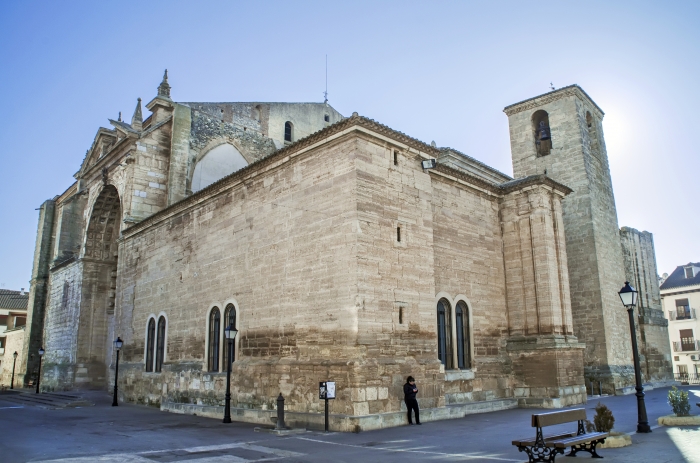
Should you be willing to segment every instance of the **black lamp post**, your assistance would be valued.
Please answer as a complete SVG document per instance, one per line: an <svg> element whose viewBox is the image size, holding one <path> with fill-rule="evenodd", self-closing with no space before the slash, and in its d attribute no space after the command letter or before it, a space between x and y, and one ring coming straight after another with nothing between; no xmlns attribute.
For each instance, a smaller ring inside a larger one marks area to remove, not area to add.
<svg viewBox="0 0 700 463"><path fill-rule="evenodd" d="M230 402L231 396L230 391L231 369L232 360L231 356L232 352L232 344L238 332L233 326L229 325L224 330L227 341L227 347L228 351L227 360L227 377L226 384L225 407L225 413L223 423L231 423L230 406Z"/></svg>
<svg viewBox="0 0 700 463"><path fill-rule="evenodd" d="M13 366L11 378L11 382L10 389L13 389L14 380L15 370L16 360L18 356L18 353L15 351L13 354Z"/></svg>
<svg viewBox="0 0 700 463"><path fill-rule="evenodd" d="M636 385L636 392L638 412L638 418L637 433L648 433L652 430L649 425L647 415L644 398L645 395L643 391L638 351L634 319L634 307L636 306L638 293L634 288L630 286L629 282L625 282L625 286L620 290L619 295L623 304L627 309L629 317L633 354Z"/></svg>
<svg viewBox="0 0 700 463"><path fill-rule="evenodd" d="M40 358L39 361L39 366L37 376L36 393L38 394L40 391L40 384L41 368L41 364L42 358L45 352L45 350L41 346L38 352Z"/></svg>
<svg viewBox="0 0 700 463"><path fill-rule="evenodd" d="M120 350L123 345L123 341L119 337L114 341L114 345L117 352L115 368L115 372L114 393L112 406L118 406L117 389L118 370L119 358L119 354Z"/></svg>

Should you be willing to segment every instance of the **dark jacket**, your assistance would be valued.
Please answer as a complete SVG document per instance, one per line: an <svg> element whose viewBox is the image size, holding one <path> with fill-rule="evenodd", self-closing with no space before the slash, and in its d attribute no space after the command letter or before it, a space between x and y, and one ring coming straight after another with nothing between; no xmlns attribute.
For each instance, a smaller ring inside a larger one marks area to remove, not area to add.
<svg viewBox="0 0 700 463"><path fill-rule="evenodd" d="M412 385L407 382L408 383L405 383L403 388L404 390L405 400L414 400L416 399L417 389L418 389L416 385Z"/></svg>

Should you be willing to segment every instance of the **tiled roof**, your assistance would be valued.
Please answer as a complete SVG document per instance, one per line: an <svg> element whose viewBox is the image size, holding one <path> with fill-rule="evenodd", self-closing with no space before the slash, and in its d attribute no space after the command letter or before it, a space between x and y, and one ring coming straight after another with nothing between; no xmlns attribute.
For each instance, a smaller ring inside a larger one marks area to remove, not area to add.
<svg viewBox="0 0 700 463"><path fill-rule="evenodd" d="M664 282L660 287L660 290L695 285L700 285L700 271L695 270L697 272L693 278L686 278L685 273L685 267L692 266L700 269L700 263L692 263L692 262L685 265L678 266L668 278Z"/></svg>
<svg viewBox="0 0 700 463"><path fill-rule="evenodd" d="M29 297L27 291L22 294L18 291L8 290L4 289L0 289L0 309L10 309L27 310L28 302Z"/></svg>
<svg viewBox="0 0 700 463"><path fill-rule="evenodd" d="M496 169L468 155L453 148L447 147L441 147L438 149L442 152L451 152L463 157L468 160L478 165L491 172L506 178L507 179L513 179L508 175Z"/></svg>

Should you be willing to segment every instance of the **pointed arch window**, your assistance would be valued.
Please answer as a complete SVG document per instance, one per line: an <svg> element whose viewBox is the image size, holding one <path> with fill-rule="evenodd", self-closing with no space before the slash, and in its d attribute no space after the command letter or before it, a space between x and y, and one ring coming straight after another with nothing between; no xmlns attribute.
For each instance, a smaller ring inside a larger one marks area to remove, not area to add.
<svg viewBox="0 0 700 463"><path fill-rule="evenodd" d="M451 308L449 302L442 298L437 305L437 323L438 345L438 358L448 370L452 368L451 332L451 326L450 322Z"/></svg>
<svg viewBox="0 0 700 463"><path fill-rule="evenodd" d="M146 372L153 372L154 348L156 326L154 317L149 319L147 331L146 352Z"/></svg>
<svg viewBox="0 0 700 463"><path fill-rule="evenodd" d="M165 346L166 320L164 316L161 316L158 321L157 332L156 356L155 367L155 372L161 372L164 360Z"/></svg>
<svg viewBox="0 0 700 463"><path fill-rule="evenodd" d="M285 122L285 126L284 141L287 142L291 143L293 140L293 125L290 121L286 121L288 122Z"/></svg>
<svg viewBox="0 0 700 463"><path fill-rule="evenodd" d="M236 310L234 304L229 304L226 306L224 319L225 327L231 326L232 328L236 329ZM223 363L227 369L229 364L226 362L233 363L235 360L235 341L231 343L230 352L229 350L228 341L224 347L224 361Z"/></svg>
<svg viewBox="0 0 700 463"><path fill-rule="evenodd" d="M221 319L219 307L214 307L210 313L209 326L209 351L208 368L210 372L219 372L220 341L220 333Z"/></svg>
<svg viewBox="0 0 700 463"><path fill-rule="evenodd" d="M470 341L470 332L468 308L466 304L461 300L457 305L455 311L455 318L457 341L457 363L459 369L467 369L471 368Z"/></svg>

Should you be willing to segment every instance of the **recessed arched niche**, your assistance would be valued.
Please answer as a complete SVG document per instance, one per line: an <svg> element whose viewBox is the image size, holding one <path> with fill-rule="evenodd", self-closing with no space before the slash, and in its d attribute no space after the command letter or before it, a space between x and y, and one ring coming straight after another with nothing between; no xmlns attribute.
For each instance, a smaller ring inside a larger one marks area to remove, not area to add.
<svg viewBox="0 0 700 463"><path fill-rule="evenodd" d="M199 159L195 166L191 184L191 191L194 193L212 184L230 174L246 167L248 163L238 150L231 144L226 143L218 146L212 149Z"/></svg>

